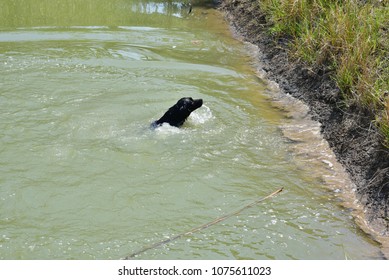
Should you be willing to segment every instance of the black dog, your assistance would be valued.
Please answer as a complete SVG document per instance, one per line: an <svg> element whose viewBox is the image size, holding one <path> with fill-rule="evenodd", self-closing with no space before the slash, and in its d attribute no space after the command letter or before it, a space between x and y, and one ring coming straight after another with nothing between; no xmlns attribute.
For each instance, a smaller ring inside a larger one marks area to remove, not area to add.
<svg viewBox="0 0 389 280"><path fill-rule="evenodd" d="M182 98L173 106L158 120L155 121L150 125L154 128L165 123L167 123L172 126L178 127L182 126L185 121L190 114L195 110L201 107L203 103L203 99L194 99L190 97Z"/></svg>

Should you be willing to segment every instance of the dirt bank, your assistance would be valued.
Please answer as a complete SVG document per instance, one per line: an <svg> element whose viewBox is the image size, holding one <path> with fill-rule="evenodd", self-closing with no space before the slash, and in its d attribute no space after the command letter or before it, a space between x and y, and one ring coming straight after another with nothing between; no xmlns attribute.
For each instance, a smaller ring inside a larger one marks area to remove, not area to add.
<svg viewBox="0 0 389 280"><path fill-rule="evenodd" d="M381 137L372 122L373 116L368 112L361 109L356 105L346 105L342 98L339 90L330 77L331 73L327 69L310 67L288 57L288 38L272 38L268 32L268 25L264 16L259 9L257 0L222 0L219 7L224 11L228 20L236 32L246 40L258 46L261 50L260 59L267 78L278 83L282 91L304 101L309 107L313 119L318 121L322 124L321 131L324 137L329 143L339 161L347 171L356 186L357 196L365 211L365 217L366 223L376 239L389 237L389 150L383 147Z"/></svg>

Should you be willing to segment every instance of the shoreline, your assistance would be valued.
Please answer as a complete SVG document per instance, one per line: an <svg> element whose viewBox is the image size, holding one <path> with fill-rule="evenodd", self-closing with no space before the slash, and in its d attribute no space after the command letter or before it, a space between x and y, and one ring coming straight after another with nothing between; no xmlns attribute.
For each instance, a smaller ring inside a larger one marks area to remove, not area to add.
<svg viewBox="0 0 389 280"><path fill-rule="evenodd" d="M288 38L277 37L273 38L268 34L265 19L258 6L257 0L221 0L219 7L227 20L239 37L259 47L261 54L259 58L266 78L277 83L281 91L302 101L309 106L309 113L313 119L321 124L321 134L328 142L337 158L349 175L356 188L355 193L364 213L364 221L365 226L361 225L373 239L383 244L384 251L388 251L389 233L389 151L383 146L379 132L372 122L372 117L370 113L354 105L345 106L340 91L325 69L315 69L293 60L288 55Z"/></svg>

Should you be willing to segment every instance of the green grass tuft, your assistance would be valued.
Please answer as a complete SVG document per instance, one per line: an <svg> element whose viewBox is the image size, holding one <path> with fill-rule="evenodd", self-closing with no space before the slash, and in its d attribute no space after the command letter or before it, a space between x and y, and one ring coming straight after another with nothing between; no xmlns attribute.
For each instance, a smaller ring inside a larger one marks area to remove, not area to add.
<svg viewBox="0 0 389 280"><path fill-rule="evenodd" d="M355 0L338 1L334 0L258 0L260 8L267 14L267 21L271 23L271 32L276 35L286 35L292 37L292 44L293 56L309 64L323 66L333 71L333 77L348 103L356 103L376 114L376 122L386 140L386 143L389 147L389 102L388 98L389 78L389 2L384 0L367 0L363 1Z"/></svg>

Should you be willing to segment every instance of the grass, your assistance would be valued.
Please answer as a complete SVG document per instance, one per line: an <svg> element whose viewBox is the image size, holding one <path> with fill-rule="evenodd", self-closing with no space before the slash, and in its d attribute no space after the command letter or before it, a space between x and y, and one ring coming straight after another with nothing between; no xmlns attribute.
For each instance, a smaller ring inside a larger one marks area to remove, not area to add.
<svg viewBox="0 0 389 280"><path fill-rule="evenodd" d="M292 51L295 58L302 60L308 64L327 68L332 71L334 79L348 104L357 104L363 108L370 110L375 116L375 122L384 137L384 144L389 148L389 28L389 0L347 0L343 1L337 0L257 0L261 9L266 15L267 20L271 25L271 32L275 35L286 35L292 37Z"/></svg>

